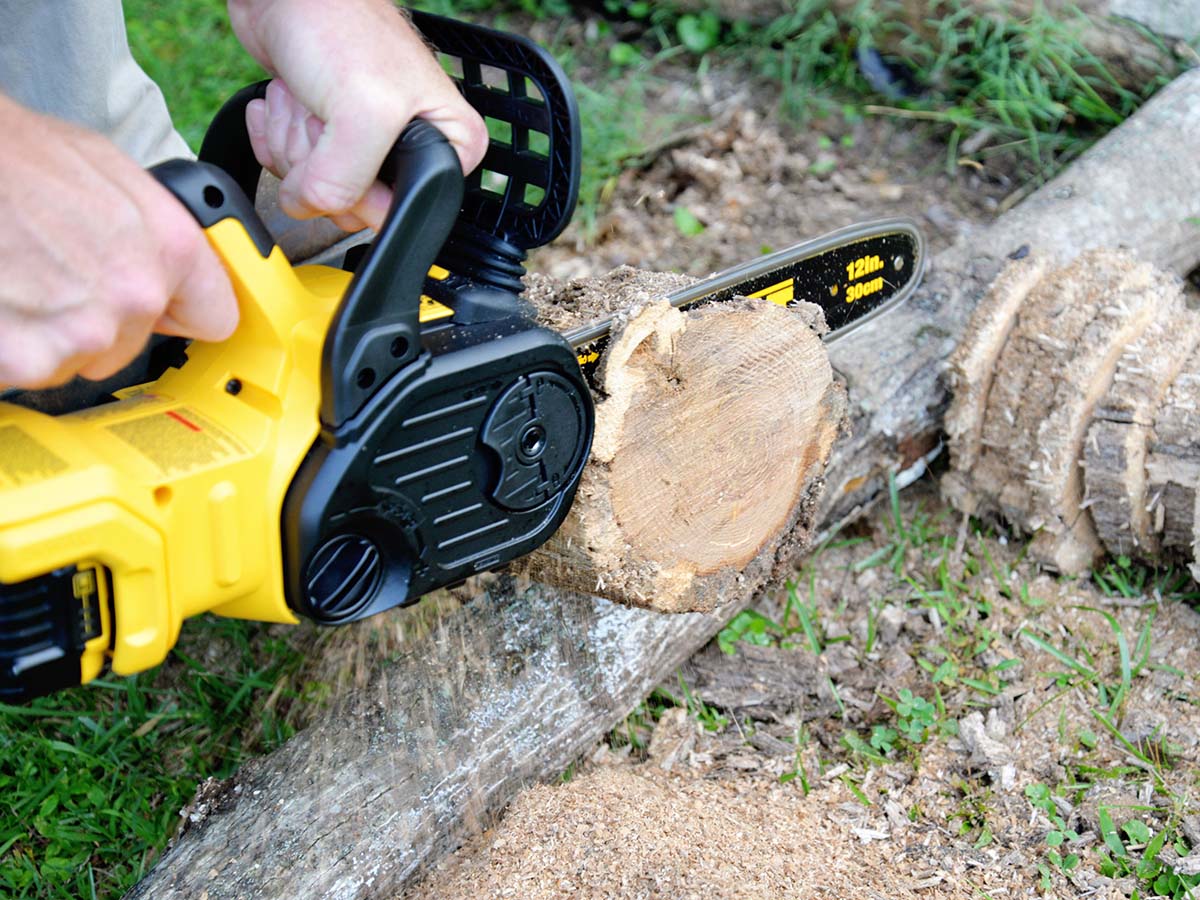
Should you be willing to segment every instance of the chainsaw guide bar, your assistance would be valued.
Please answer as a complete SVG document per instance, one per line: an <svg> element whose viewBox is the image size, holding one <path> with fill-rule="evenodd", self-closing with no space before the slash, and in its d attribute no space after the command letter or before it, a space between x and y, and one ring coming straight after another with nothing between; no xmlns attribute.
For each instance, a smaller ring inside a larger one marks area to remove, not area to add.
<svg viewBox="0 0 1200 900"><path fill-rule="evenodd" d="M668 303L683 311L740 297L761 297L786 308L805 301L821 307L830 330L824 339L828 344L842 339L861 326L903 303L919 285L926 263L925 241L919 227L911 219L895 218L850 226L731 268L667 295ZM615 317L610 316L566 332L564 336L575 349L581 367L590 382L609 339Z"/></svg>

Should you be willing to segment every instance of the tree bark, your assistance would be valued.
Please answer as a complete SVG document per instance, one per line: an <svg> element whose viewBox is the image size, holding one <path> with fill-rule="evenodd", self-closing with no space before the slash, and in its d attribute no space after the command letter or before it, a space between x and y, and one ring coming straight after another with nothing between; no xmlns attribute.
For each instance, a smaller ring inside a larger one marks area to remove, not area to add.
<svg viewBox="0 0 1200 900"><path fill-rule="evenodd" d="M212 812L185 832L130 896L136 898L393 897L416 874L503 808L517 788L529 780L553 777L623 718L644 694L685 659L750 599L744 595L711 614L668 615L542 587L514 590L510 584L443 620L436 639L392 663L365 689L341 701L315 724L273 754L248 766L206 803ZM853 433L838 443L826 472L827 486L815 520L830 528L869 505L886 487L889 474L911 479L939 445L948 392L941 376L973 309L1009 254L1027 245L1029 256L1055 264L1094 247L1123 246L1147 261L1184 273L1197 261L1195 197L1200 193L1195 147L1200 146L1200 71L1179 79L1059 177L991 226L934 259L924 286L907 305L829 347L831 360L847 380Z"/></svg>

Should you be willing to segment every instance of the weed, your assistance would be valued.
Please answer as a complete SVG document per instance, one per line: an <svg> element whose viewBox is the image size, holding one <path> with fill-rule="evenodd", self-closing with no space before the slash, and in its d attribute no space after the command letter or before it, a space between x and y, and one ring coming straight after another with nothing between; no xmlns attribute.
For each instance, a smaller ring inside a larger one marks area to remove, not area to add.
<svg viewBox="0 0 1200 900"><path fill-rule="evenodd" d="M974 849L980 849L993 842L994 836L987 821L987 817L994 794L990 788L983 788L976 784L959 781L953 785L954 790L961 796L955 810L948 816L949 820L956 828L958 836L966 838L974 837L973 844Z"/></svg>
<svg viewBox="0 0 1200 900"><path fill-rule="evenodd" d="M1042 811L1051 824L1044 839L1046 847L1044 857L1047 862L1038 864L1042 888L1049 891L1052 887L1050 865L1067 874L1077 867L1080 860L1075 852L1063 852L1064 845L1078 840L1079 836L1074 830L1070 829L1055 803L1050 789L1044 784L1036 783L1026 786L1024 793L1034 807Z"/></svg>
<svg viewBox="0 0 1200 900"><path fill-rule="evenodd" d="M787 598L780 623L756 611L748 610L738 614L718 635L718 645L725 652L731 654L736 652L735 644L740 641L760 646L776 646L789 647L801 645L819 655L830 641L825 638L819 626L819 614L816 592L815 572L811 567L807 571L807 600L801 600L796 580L789 580L786 585ZM802 641L793 640L802 637Z"/></svg>
<svg viewBox="0 0 1200 900"><path fill-rule="evenodd" d="M732 619L729 624L718 633L717 640L719 649L726 654L732 655L736 653L736 645L739 641L758 646L771 646L775 644L779 636L787 634L786 629L766 616L754 610L744 610Z"/></svg>
<svg viewBox="0 0 1200 900"><path fill-rule="evenodd" d="M673 213L674 222L679 233L685 237L693 237L705 232L706 226L686 206L675 206Z"/></svg>
<svg viewBox="0 0 1200 900"><path fill-rule="evenodd" d="M794 615L797 625L792 627L791 633L795 633L797 629L803 633L808 648L817 655L824 651L824 643L817 627L819 619L816 592L816 572L810 569L808 580L808 594L807 603L801 600L794 580L787 583L787 603L785 607L784 618L785 623L790 622Z"/></svg>
<svg viewBox="0 0 1200 900"><path fill-rule="evenodd" d="M886 755L890 755L899 736L899 732L892 728L878 724L873 726L869 740L870 745L882 754Z"/></svg>
<svg viewBox="0 0 1200 900"><path fill-rule="evenodd" d="M780 783L787 783L797 779L804 796L808 795L811 789L808 773L803 760L803 754L808 742L808 732L802 724L797 724L792 741L795 748L793 758L792 769L780 775L779 779Z"/></svg>
<svg viewBox="0 0 1200 900"><path fill-rule="evenodd" d="M1200 599L1200 592L1196 592L1195 587L1189 574L1170 566L1158 567L1135 564L1128 556L1119 556L1108 561L1101 567L1093 571L1092 580L1106 596L1127 599L1151 599L1169 596L1188 602Z"/></svg>
<svg viewBox="0 0 1200 900"><path fill-rule="evenodd" d="M909 118L934 124L946 136L946 168L952 172L959 164L961 147L971 139L972 155L986 162L998 159L1022 163L1025 176L1042 181L1125 118L1178 72L1166 69L1133 90L1121 84L1085 46L1080 35L1087 23L1081 12L1073 18L1051 14L1039 5L1021 20L982 15L960 0L932 0L920 22L912 23L900 2L859 3L847 12L835 12L829 0L797 0L786 13L766 24L738 21L722 23L711 14L680 13L672 4L623 3L612 0L608 4L670 39L671 34L692 54L720 54L725 62L749 60L759 73L777 84L782 111L800 120L839 111L851 122L863 113ZM890 106L871 105L879 96L859 66L857 49L885 47L902 61L895 68L907 70L905 81L911 81Z"/></svg>
<svg viewBox="0 0 1200 900"><path fill-rule="evenodd" d="M695 695L681 675L677 674L678 696L661 685L625 717L624 721L608 734L607 741L610 747L616 748L628 746L635 752L641 754L648 748L654 727L667 709L683 707L708 732L719 732L730 724L730 719Z"/></svg>
<svg viewBox="0 0 1200 900"><path fill-rule="evenodd" d="M1098 818L1104 849L1098 851L1100 874L1114 878L1135 877L1149 894L1174 900L1194 900L1200 885L1200 874L1180 874L1158 858L1164 848L1171 845L1180 856L1186 856L1190 849L1170 826L1155 833L1143 822L1133 819L1117 828L1108 809L1099 807Z"/></svg>
<svg viewBox="0 0 1200 900"><path fill-rule="evenodd" d="M708 705L700 698L696 697L683 679L682 675L678 675L677 681L685 702L681 704L660 688L659 692L671 699L676 706L684 705L691 716L697 720L705 730L712 732L719 732L729 724L729 719L718 712L715 708Z"/></svg>
<svg viewBox="0 0 1200 900"><path fill-rule="evenodd" d="M1000 154L1019 154L1025 161L1028 175L1042 181L1081 152L1102 133L1121 122L1175 73L1165 71L1135 91L1123 86L1085 46L1080 36L1087 20L1080 14L1073 19L1052 15L1039 5L1021 21L979 15L964 4L941 0L930 5L927 19L915 29L880 16L861 17L858 25L878 43L898 38L897 51L917 72L919 81L928 86L926 94L896 109L877 108L883 114L914 112L947 128L947 167L953 169L959 159L959 147L969 136L983 134L986 146L975 152L983 161Z"/></svg>

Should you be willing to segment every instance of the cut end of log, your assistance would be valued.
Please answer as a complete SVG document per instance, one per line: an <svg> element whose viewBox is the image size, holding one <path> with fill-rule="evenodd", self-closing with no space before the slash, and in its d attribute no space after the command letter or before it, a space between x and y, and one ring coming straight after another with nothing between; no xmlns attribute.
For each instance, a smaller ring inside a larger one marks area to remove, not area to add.
<svg viewBox="0 0 1200 900"><path fill-rule="evenodd" d="M1081 572L1106 551L1123 552L1133 543L1153 547L1146 495L1145 452L1149 428L1168 388L1199 338L1200 319L1186 309L1178 279L1119 251L1091 251L1065 267L1048 271L1028 260L1009 267L996 281L985 302L978 307L950 367L954 394L946 420L952 448L952 472L945 478L947 499L966 513L1002 518L1026 533L1037 533L1030 554L1061 572Z"/></svg>
<svg viewBox="0 0 1200 900"><path fill-rule="evenodd" d="M660 299L619 318L598 371L597 427L592 456L570 517L550 542L519 565L522 572L545 583L662 611L707 611L762 586L780 563L808 543L826 459L845 419L845 392L834 379L825 348L804 317L759 299L724 302L681 313Z"/></svg>

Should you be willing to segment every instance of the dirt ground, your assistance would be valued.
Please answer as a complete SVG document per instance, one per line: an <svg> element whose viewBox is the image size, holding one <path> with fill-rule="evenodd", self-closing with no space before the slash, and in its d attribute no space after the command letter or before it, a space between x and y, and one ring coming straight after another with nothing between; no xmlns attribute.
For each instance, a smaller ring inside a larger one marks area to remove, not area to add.
<svg viewBox="0 0 1200 900"><path fill-rule="evenodd" d="M654 717L642 709L557 785L531 786L501 818L404 895L413 898L1070 897L1153 896L1127 866L1103 867L1114 841L1136 862L1144 848L1136 818L1154 835L1169 825L1172 838L1156 857L1184 873L1200 871L1200 850L1181 862L1174 858L1200 845L1200 616L1189 606L1154 594L1108 597L1090 581L1061 581L1020 560L1020 542L976 533L940 500L933 477L903 493L903 520L926 523L901 541L888 509L879 509L798 575L805 632L784 588L760 600L758 611L789 634L701 650L666 691L689 700ZM698 83L687 78L657 100L667 110L691 109L711 116L712 126L690 130L610 186L612 200L588 246L579 226L531 261L534 270L558 277L589 276L622 264L700 275L841 226L881 216L908 215L922 222L935 252L1014 201L1020 192L1005 173L963 164L947 174L943 147L927 135L890 121L826 119L796 130L773 120L770 100L716 76ZM683 236L673 217L682 205L705 226L699 234ZM917 713L902 705L904 690L919 701Z"/></svg>
<svg viewBox="0 0 1200 900"><path fill-rule="evenodd" d="M699 718L682 706L668 709L651 728L635 717L624 728L643 730L640 750L618 729L562 784L530 787L514 801L496 826L476 837L404 896L411 898L926 897L1129 897L1139 887L1133 875L1101 875L1104 812L1118 829L1137 818L1155 835L1171 822L1191 847L1200 843L1200 615L1188 605L1149 593L1133 598L1107 596L1090 581L1062 581L1021 560L1020 542L975 533L937 496L935 479L926 479L903 494L903 518L928 531L920 544L903 547L895 568L872 560L897 545L890 510L878 509L843 545L822 551L799 579L822 650L815 654L802 633L762 646L739 641L730 655L713 643L680 672ZM898 736L889 750L859 751L876 726L897 729L897 714L890 704L906 690L942 707L919 743ZM1113 713L1113 686L1120 681L1120 644L1105 614L1112 616L1136 661L1143 632L1145 661ZM787 621L787 591L762 598L757 608L774 622ZM958 591L930 591L926 578L941 567ZM1028 635L1095 671L1096 679L1085 677ZM1200 872L1200 852L1178 863L1180 872ZM955 674L935 681L930 673L950 658ZM1168 845L1159 860L1181 855Z"/></svg>

